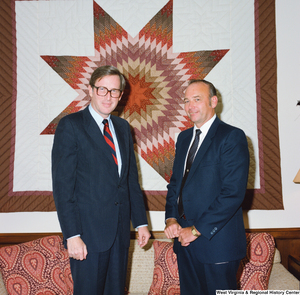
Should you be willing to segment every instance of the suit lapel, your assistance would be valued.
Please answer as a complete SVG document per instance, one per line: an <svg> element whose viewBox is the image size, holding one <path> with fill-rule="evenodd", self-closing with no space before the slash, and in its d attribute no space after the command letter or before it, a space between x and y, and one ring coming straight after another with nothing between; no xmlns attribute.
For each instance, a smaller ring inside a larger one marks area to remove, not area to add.
<svg viewBox="0 0 300 295"><path fill-rule="evenodd" d="M99 127L96 122L93 118L88 109L88 107L86 107L83 111L83 115L84 125L86 130L90 137L95 143L98 147L100 152L105 156L112 166L116 164L115 163L111 154L110 148L109 147L105 140L103 135ZM112 169L108 169L108 171L113 171L113 176L115 176L114 172L118 173L117 169L115 169L116 171Z"/></svg>
<svg viewBox="0 0 300 295"><path fill-rule="evenodd" d="M191 179L198 166L201 162L205 154L210 146L212 142L212 140L216 133L218 127L220 123L220 119L217 117L216 117L207 134L198 151L194 160L188 177L186 183Z"/></svg>
<svg viewBox="0 0 300 295"><path fill-rule="evenodd" d="M103 148L105 142L102 134L100 129L96 122L93 118L88 109L88 107L86 107L83 111L83 118L84 126L87 132L93 141L101 148Z"/></svg>
<svg viewBox="0 0 300 295"><path fill-rule="evenodd" d="M185 135L182 139L182 141L180 155L182 155L182 157L180 157L180 162L179 164L181 168L182 173L182 177L184 172L185 166L185 161L188 151L189 146L193 135L193 132L194 128L189 128L191 129L186 130Z"/></svg>
<svg viewBox="0 0 300 295"><path fill-rule="evenodd" d="M127 155L127 149L128 145L126 143L126 136L127 132L125 129L123 124L120 124L120 122L115 116L111 115L111 119L113 123L114 127L118 142L122 163L121 173L120 177L125 174L124 173L125 169L128 162L126 155Z"/></svg>

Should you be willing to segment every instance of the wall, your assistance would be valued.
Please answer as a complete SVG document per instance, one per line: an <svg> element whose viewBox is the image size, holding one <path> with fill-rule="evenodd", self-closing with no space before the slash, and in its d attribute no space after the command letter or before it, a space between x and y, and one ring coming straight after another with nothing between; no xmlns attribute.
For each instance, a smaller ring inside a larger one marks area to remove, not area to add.
<svg viewBox="0 0 300 295"><path fill-rule="evenodd" d="M300 28L300 22L296 17L300 11L300 2L291 0L285 1L276 1L277 48L278 66L278 110L279 130L283 192L284 210L272 211L255 211L247 212L248 227L253 228L300 227L300 221L299 211L300 201L300 185L294 184L292 181L300 167L300 155L299 151L300 145L300 134L299 130L300 124L300 106L296 106L299 96L297 96L297 86L300 80L300 61L299 57L295 58L298 54L300 46L300 41L298 37Z"/></svg>
<svg viewBox="0 0 300 295"><path fill-rule="evenodd" d="M300 100L298 93L298 87L300 80L300 60L299 56L300 46L300 40L299 36L300 28L300 21L298 17L300 10L300 2L293 0L278 0L276 3L277 47L278 63L278 110L281 157L282 181L284 210L252 210L244 213L245 219L245 224L247 228L279 228L300 227L300 218L299 214L300 202L300 185L294 184L292 181L300 167L300 134L299 130L300 124L300 106L296 106L297 101ZM55 212L24 212L22 213L0 213L0 233L35 232L59 232L60 228ZM164 226L164 212L150 212L150 221L152 230L163 230Z"/></svg>

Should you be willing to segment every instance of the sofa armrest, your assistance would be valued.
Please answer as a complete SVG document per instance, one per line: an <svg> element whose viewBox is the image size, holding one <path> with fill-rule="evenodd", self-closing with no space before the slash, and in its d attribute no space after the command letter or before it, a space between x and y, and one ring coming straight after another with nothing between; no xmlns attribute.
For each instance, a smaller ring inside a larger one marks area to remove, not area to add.
<svg viewBox="0 0 300 295"><path fill-rule="evenodd" d="M291 272L299 281L300 279L300 261L291 255L289 255L288 258L288 268L289 272Z"/></svg>

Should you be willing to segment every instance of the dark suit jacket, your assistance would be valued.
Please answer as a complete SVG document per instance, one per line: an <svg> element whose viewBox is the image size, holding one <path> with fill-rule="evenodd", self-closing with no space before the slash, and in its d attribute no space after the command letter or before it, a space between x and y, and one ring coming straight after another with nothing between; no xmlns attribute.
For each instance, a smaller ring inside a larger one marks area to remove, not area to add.
<svg viewBox="0 0 300 295"><path fill-rule="evenodd" d="M213 263L237 260L243 258L246 253L246 240L241 205L245 195L249 166L249 155L246 137L243 131L227 124L216 118L209 130L197 153L182 192L184 210L187 221L187 226L195 225L201 236L189 245L190 249L194 251L199 260L204 263ZM179 194L183 174L185 159L193 133L193 127L180 133L176 145L176 152L172 175L168 189L166 208L166 219L174 217L182 224L178 215L177 199ZM180 245L176 238L174 245L175 253Z"/></svg>
<svg viewBox="0 0 300 295"><path fill-rule="evenodd" d="M148 223L142 193L138 181L138 175L130 127L127 121L115 116L111 117L118 140L122 161L122 169L120 177L109 148L98 126L87 108L83 110L69 115L61 119L56 130L52 153L52 165L53 193L56 207L64 239L79 234L87 246L89 252L100 252L108 250L112 245L116 235L118 226L118 221L120 217L122 238L125 246L129 248L130 238L130 218L134 227Z"/></svg>

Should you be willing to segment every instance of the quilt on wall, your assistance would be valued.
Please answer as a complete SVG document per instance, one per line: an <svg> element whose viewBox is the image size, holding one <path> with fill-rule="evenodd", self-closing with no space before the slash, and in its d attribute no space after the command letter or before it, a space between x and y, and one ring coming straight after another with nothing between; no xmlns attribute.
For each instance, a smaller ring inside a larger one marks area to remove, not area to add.
<svg viewBox="0 0 300 295"><path fill-rule="evenodd" d="M166 186L170 178L175 151L175 142L179 132L191 126L183 108L182 98L187 79L197 78L206 79L214 83L219 93L218 116L227 123L238 126L244 130L247 136L251 157L248 187L243 207L247 209L282 209L281 178L277 116L277 93L275 5L274 1L201 1L192 0L184 1L144 1L139 7L131 1L85 1L81 0L41 1L24 1L6 0L0 3L3 22L1 72L1 163L0 212L39 211L55 211L51 188L51 147L56 127L61 117L84 108L89 104L88 83L90 75L96 67L107 64L116 65L128 81L125 94L116 110L116 114L126 119L131 124L140 173L140 181L148 211L164 211Z"/></svg>

